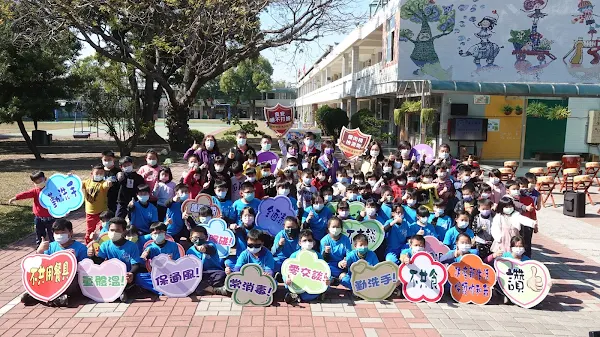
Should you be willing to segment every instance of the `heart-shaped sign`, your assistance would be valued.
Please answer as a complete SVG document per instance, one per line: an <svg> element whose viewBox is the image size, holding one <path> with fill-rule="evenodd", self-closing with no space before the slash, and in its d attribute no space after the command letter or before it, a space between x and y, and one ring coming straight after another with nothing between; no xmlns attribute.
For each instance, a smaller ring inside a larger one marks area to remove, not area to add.
<svg viewBox="0 0 600 337"><path fill-rule="evenodd" d="M365 210L365 204L361 202L357 201L355 201L349 203L349 212L351 217L355 219L359 217L360 213L364 210Z"/></svg>
<svg viewBox="0 0 600 337"><path fill-rule="evenodd" d="M176 243L178 247L178 249L180 256L181 257L185 256L185 249L178 243ZM146 259L146 268L150 273L152 270L152 263L151 265L152 260L148 259L147 261ZM142 252L146 250L148 246L154 242L154 240L149 240L144 244ZM173 238L168 235L167 234L166 239L166 240L170 241L174 241Z"/></svg>
<svg viewBox="0 0 600 337"><path fill-rule="evenodd" d="M36 299L43 302L48 302L54 300L66 291L75 278L77 263L76 257L71 250L63 250L50 255L36 254L27 256L21 261L22 281L24 287L29 294Z"/></svg>
<svg viewBox="0 0 600 337"><path fill-rule="evenodd" d="M360 260L350 266L351 274L351 281L353 293L358 296L368 301L381 301L387 299L393 292L397 285L398 277L398 266L391 261L381 262L374 266L369 266L365 260Z"/></svg>
<svg viewBox="0 0 600 337"><path fill-rule="evenodd" d="M434 260L430 254L426 252L419 252L411 257L410 264L401 264L399 270L399 278L403 285L403 293L406 299L414 303L423 301L433 303L438 301L443 297L444 291L444 286L448 278L448 272L444 265Z"/></svg>
<svg viewBox="0 0 600 337"><path fill-rule="evenodd" d="M99 303L107 303L115 301L122 293L127 285L126 278L126 264L115 258L103 262L99 265L95 265L91 259L83 259L78 265L78 282L83 295Z"/></svg>
<svg viewBox="0 0 600 337"><path fill-rule="evenodd" d="M332 274L329 265L323 260L319 259L315 252L302 250L293 258L289 258L284 261L281 268L282 274L285 279L291 278L292 283L289 287L290 291L297 293L320 294L324 292L329 288L326 282Z"/></svg>
<svg viewBox="0 0 600 337"><path fill-rule="evenodd" d="M235 234L228 227L226 222L222 219L212 219L204 226L207 230L208 234L208 240L215 244L220 258L225 258L229 256L230 250L235 244Z"/></svg>
<svg viewBox="0 0 600 337"><path fill-rule="evenodd" d="M332 214L336 214L337 212L337 208L338 202L329 202L327 206L330 210L331 210Z"/></svg>
<svg viewBox="0 0 600 337"><path fill-rule="evenodd" d="M152 272L151 270L152 283L155 290L169 297L186 297L195 291L202 279L203 266L202 261L195 256L191 255L186 255L176 260L171 260L167 254L160 254L152 260Z"/></svg>
<svg viewBox="0 0 600 337"><path fill-rule="evenodd" d="M479 256L472 254L468 254L462 257L461 262L455 262L448 266L448 281L451 287L451 295L454 300L460 303L473 303L481 305L485 305L491 300L493 287L496 282L496 272L491 266L484 264Z"/></svg>
<svg viewBox="0 0 600 337"><path fill-rule="evenodd" d="M211 208L213 214L212 215L213 218L221 218L222 214L219 206L214 203L212 197L208 194L200 193L193 199L188 199L182 203L181 208L182 213L186 212L193 218L196 223L200 223L200 219L199 212L202 205L207 206Z"/></svg>
<svg viewBox="0 0 600 337"><path fill-rule="evenodd" d="M548 294L552 284L552 280L549 272L547 268L543 263L534 260L522 261L504 258L499 258L494 261L494 265L498 275L498 284L508 298L514 303L524 308L531 308L542 302Z"/></svg>
<svg viewBox="0 0 600 337"><path fill-rule="evenodd" d="M350 238L351 243L353 239L357 234L363 234L367 236L368 242L368 246L369 250L374 251L381 245L383 241L385 236L385 232L383 226L379 221L375 220L368 220L361 222L354 220L343 220L343 229L342 233Z"/></svg>
<svg viewBox="0 0 600 337"><path fill-rule="evenodd" d="M444 244L435 237L433 236L425 236L425 251L431 254L435 261L440 261L440 258L450 251L449 247Z"/></svg>
<svg viewBox="0 0 600 337"><path fill-rule="evenodd" d="M228 275L225 281L225 285L228 291L232 292L231 298L236 304L244 306L269 306L272 302L273 298L273 294L277 289L277 284L271 276L265 275L263 269L257 264L247 264L243 266L239 272L233 272Z"/></svg>

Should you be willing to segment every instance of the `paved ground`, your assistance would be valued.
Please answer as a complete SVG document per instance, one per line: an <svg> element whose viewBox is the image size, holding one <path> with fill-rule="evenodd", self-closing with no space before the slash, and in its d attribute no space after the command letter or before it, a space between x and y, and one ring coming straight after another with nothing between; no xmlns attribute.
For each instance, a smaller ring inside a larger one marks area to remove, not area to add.
<svg viewBox="0 0 600 337"><path fill-rule="evenodd" d="M34 250L33 237L29 237L0 251L0 269L2 276L0 287L0 336L52 335L67 336L142 336L249 336L337 336L513 336L587 336L589 331L600 330L600 217L578 219L562 216L562 209L545 208L540 214L540 233L534 236L534 258L545 262L551 273L554 283L550 294L538 308L526 310L513 305L491 304L482 307L473 305L458 305L447 296L438 304L414 304L398 299L393 302L371 303L349 300L346 292L335 291L325 303L304 304L294 307L281 302L281 297L269 308L242 308L233 304L229 298L211 297L176 299L161 298L158 302L142 299L129 303L96 304L82 300L77 307L66 309L49 308L41 305L26 308L17 301L23 290L20 279L19 265L22 258ZM80 240L84 231L84 223L80 213L72 216ZM595 215L598 206L588 206L588 216ZM600 201L600 194L595 194L596 201Z"/></svg>

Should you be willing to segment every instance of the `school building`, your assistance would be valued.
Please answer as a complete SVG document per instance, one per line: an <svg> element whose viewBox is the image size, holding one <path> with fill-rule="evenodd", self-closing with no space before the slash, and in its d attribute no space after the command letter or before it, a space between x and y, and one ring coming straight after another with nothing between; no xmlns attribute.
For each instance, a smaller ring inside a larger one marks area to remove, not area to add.
<svg viewBox="0 0 600 337"><path fill-rule="evenodd" d="M388 121L382 130L397 136L387 143L393 147L402 137L414 144L426 142L434 146L441 143L450 143L455 156L471 152L483 159L546 159L564 154L600 155L600 131L600 101L600 36L600 18L594 12L594 4L587 0L477 0L396 0L386 1L374 0L380 7L365 24L357 28L329 50L300 77L298 84L298 97L295 104L299 120L305 125L314 124L314 112L323 104L343 108L350 116L361 109L370 109L378 118ZM401 125L394 124L394 115L406 100L420 100L423 108L428 108L428 116L421 116L420 111L402 114ZM553 111L550 118L538 116Z"/></svg>

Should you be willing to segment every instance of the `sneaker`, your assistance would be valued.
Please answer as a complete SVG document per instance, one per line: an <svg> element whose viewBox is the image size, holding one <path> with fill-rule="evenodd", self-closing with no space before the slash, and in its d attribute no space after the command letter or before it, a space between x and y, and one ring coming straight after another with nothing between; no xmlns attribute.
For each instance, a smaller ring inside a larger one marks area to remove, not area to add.
<svg viewBox="0 0 600 337"><path fill-rule="evenodd" d="M119 297L120 301L123 303L127 302L128 301L128 297L125 291L123 291L123 292Z"/></svg>
<svg viewBox="0 0 600 337"><path fill-rule="evenodd" d="M214 288L213 294L214 293L215 295L228 296L229 296L229 292L227 290L225 286L220 287Z"/></svg>
<svg viewBox="0 0 600 337"><path fill-rule="evenodd" d="M319 295L319 300L321 301L325 301L327 296L326 297L326 292L323 293Z"/></svg>
<svg viewBox="0 0 600 337"><path fill-rule="evenodd" d="M24 293L21 297L21 304L22 302L25 306L29 306L37 304L39 301L32 296L28 293Z"/></svg>
<svg viewBox="0 0 600 337"><path fill-rule="evenodd" d="M278 272L276 273L275 273L274 277L275 281L279 283L283 283L283 281L282 274Z"/></svg>
<svg viewBox="0 0 600 337"><path fill-rule="evenodd" d="M68 295L64 294L60 296L52 301L52 306L57 307L68 307Z"/></svg>
<svg viewBox="0 0 600 337"><path fill-rule="evenodd" d="M503 304L507 305L512 304L512 303L508 297L504 295L503 298Z"/></svg>
<svg viewBox="0 0 600 337"><path fill-rule="evenodd" d="M288 304L298 303L298 295L294 293L288 292L285 296L284 301Z"/></svg>

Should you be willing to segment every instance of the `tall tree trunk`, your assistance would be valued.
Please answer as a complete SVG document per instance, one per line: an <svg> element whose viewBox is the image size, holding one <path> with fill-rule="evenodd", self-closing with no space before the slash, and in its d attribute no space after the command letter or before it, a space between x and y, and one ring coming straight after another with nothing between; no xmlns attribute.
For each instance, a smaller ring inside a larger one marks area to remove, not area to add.
<svg viewBox="0 0 600 337"><path fill-rule="evenodd" d="M189 118L189 107L180 105L175 102L171 102L167 115L166 123L169 131L169 145L173 151L185 152L189 147L193 141L190 135L190 131L188 122Z"/></svg>
<svg viewBox="0 0 600 337"><path fill-rule="evenodd" d="M255 118L255 107L256 101L253 99L251 99L249 103L249 111L251 118L249 119L254 120Z"/></svg>
<svg viewBox="0 0 600 337"><path fill-rule="evenodd" d="M36 160L41 160L42 158L38 148L37 147L33 142L28 133L24 125L22 118L18 118L16 121L18 125L20 131L22 135L25 140L28 147L32 154L35 156Z"/></svg>
<svg viewBox="0 0 600 337"><path fill-rule="evenodd" d="M146 76L146 79L143 96L142 117L142 122L146 131L146 133L138 139L140 143L150 145L167 143L155 130L155 121L154 117L157 113L162 92L162 89L159 85L158 88L154 89L154 81Z"/></svg>

